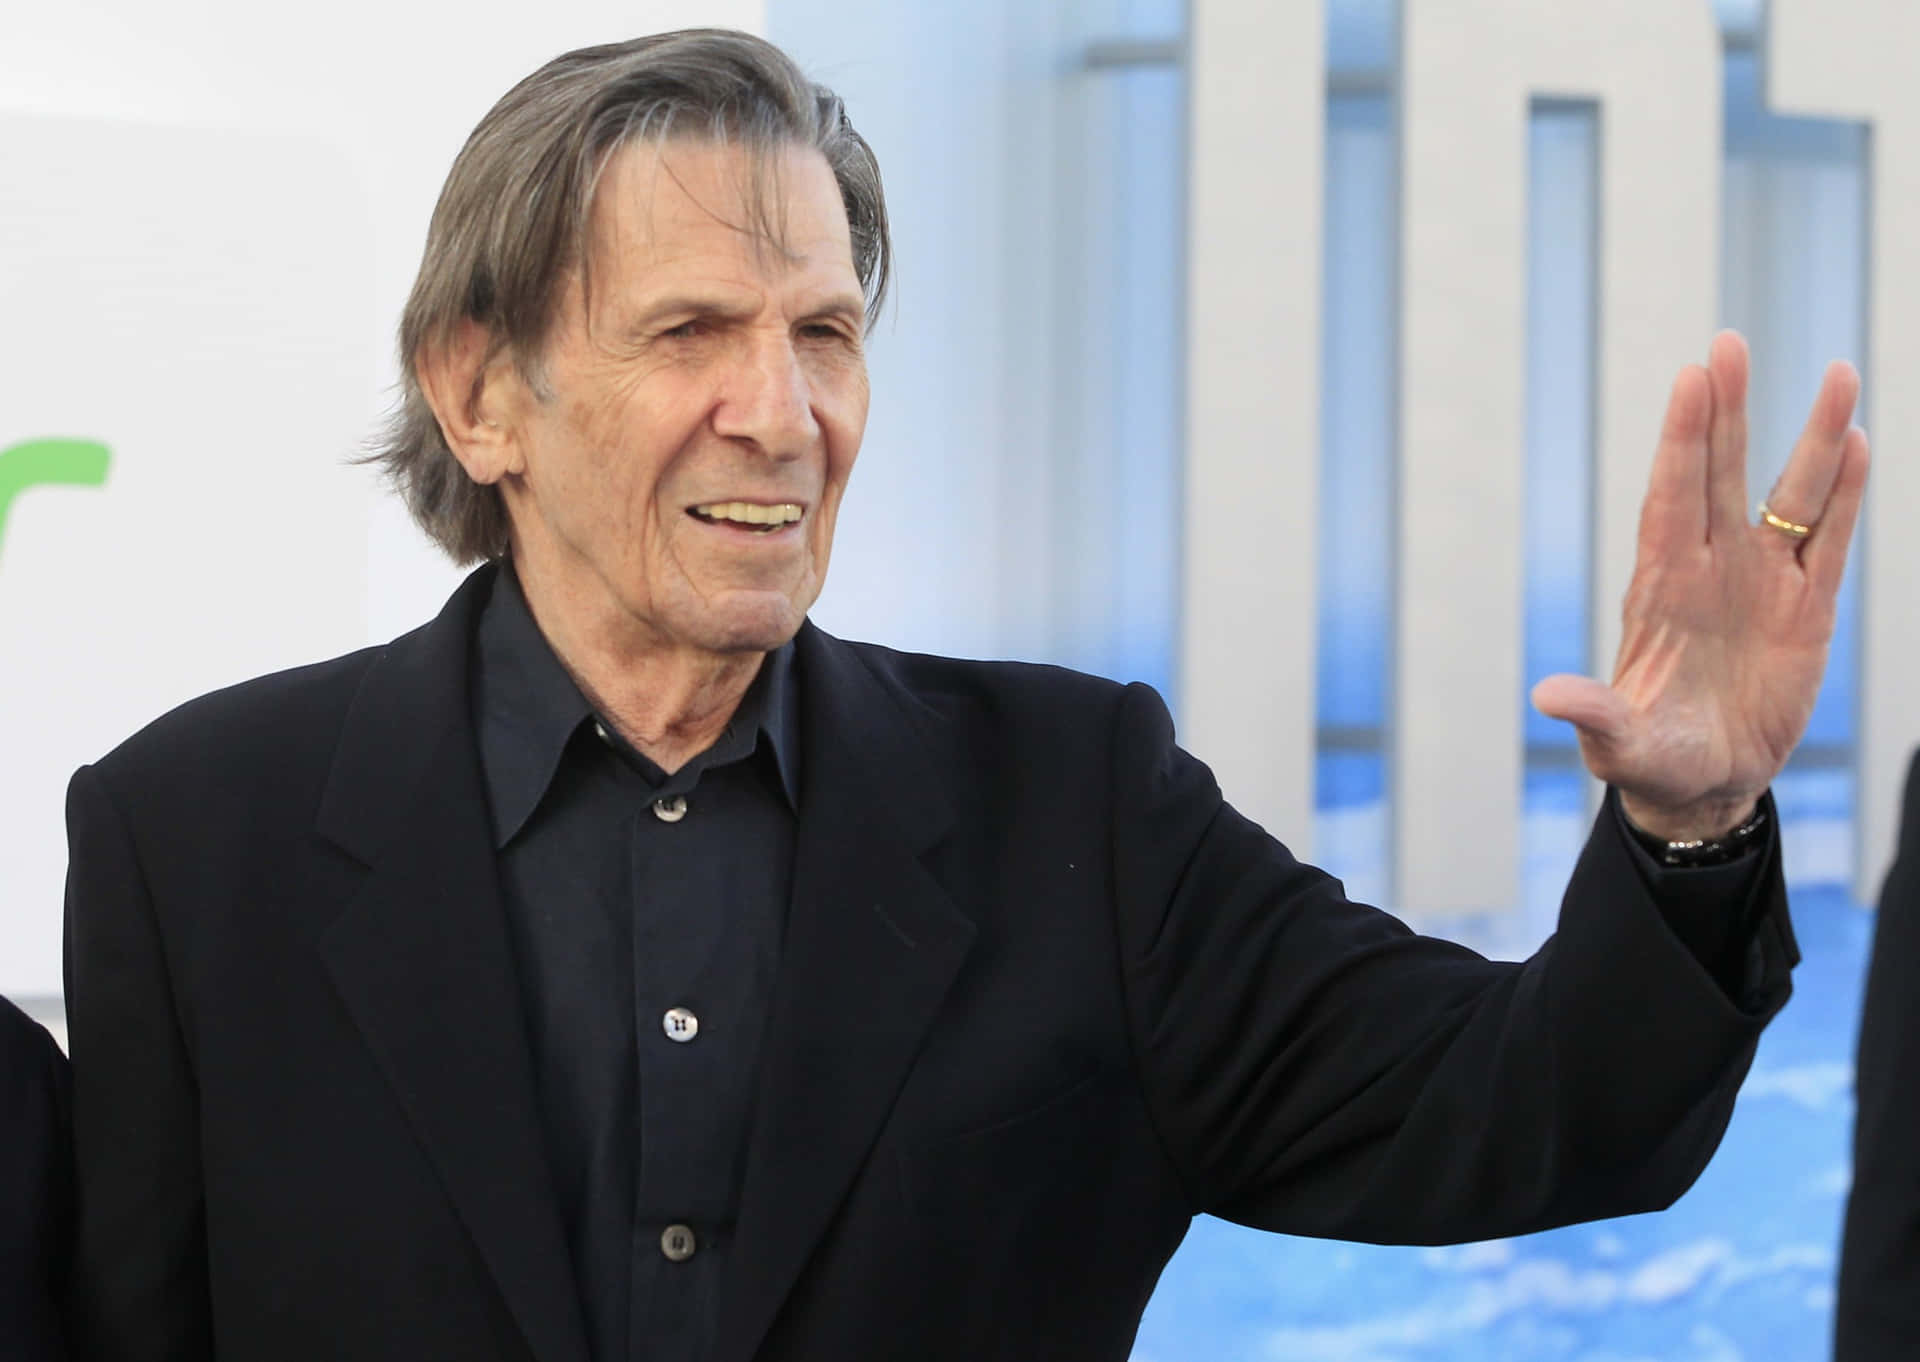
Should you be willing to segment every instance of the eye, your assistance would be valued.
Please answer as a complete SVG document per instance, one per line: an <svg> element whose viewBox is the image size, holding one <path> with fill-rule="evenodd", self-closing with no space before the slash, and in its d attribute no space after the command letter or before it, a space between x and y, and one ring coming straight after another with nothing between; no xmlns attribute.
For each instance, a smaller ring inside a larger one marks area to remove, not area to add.
<svg viewBox="0 0 1920 1362"><path fill-rule="evenodd" d="M662 337L669 339L694 339L705 332L705 323L698 318L685 321L662 332Z"/></svg>
<svg viewBox="0 0 1920 1362"><path fill-rule="evenodd" d="M804 323L799 329L800 334L804 339L820 341L844 341L849 339L845 330L839 325L828 322Z"/></svg>

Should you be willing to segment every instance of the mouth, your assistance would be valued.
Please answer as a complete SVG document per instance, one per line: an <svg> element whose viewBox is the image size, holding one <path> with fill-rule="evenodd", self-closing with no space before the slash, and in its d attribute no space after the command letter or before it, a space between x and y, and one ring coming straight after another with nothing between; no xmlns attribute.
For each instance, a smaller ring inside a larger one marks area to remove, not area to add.
<svg viewBox="0 0 1920 1362"><path fill-rule="evenodd" d="M770 535L801 521L805 508L796 502L756 503L740 501L723 501L696 505L688 508L687 514L703 523L755 534Z"/></svg>

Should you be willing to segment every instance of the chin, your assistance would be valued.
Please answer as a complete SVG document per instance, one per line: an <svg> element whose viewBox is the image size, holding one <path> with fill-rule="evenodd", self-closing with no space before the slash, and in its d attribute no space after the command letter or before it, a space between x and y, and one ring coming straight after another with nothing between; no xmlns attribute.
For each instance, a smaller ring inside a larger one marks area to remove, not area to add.
<svg viewBox="0 0 1920 1362"><path fill-rule="evenodd" d="M696 639L703 648L716 653L763 653L778 649L793 638L804 619L805 611L792 601L783 600L730 602L727 606L710 612L694 627L683 631L684 636Z"/></svg>

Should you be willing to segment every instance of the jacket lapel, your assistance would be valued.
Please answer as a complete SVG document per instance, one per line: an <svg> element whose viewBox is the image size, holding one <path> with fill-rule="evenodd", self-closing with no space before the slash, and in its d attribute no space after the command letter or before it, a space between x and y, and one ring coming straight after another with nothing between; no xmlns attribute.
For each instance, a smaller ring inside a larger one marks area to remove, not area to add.
<svg viewBox="0 0 1920 1362"><path fill-rule="evenodd" d="M850 649L808 625L798 638L804 772L791 904L765 1045L754 1128L748 1145L739 1227L725 1285L714 1362L745 1362L753 1356L854 1179L973 940L974 928L919 860L953 822L945 794L951 771L940 758L940 720L904 690L880 678Z"/></svg>
<svg viewBox="0 0 1920 1362"><path fill-rule="evenodd" d="M319 832L369 867L360 891L322 937L320 948L342 1000L388 1080L533 1353L542 1362L587 1362L584 1328L540 1129L523 1013L497 880L467 694L469 641L493 574L485 568L472 576L433 623L391 644L368 671L347 720L319 818Z"/></svg>

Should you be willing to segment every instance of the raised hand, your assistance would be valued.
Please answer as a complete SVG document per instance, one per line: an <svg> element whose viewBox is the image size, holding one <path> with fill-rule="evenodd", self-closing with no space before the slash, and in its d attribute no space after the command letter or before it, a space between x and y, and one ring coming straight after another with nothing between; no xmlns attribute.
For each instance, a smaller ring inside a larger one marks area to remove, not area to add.
<svg viewBox="0 0 1920 1362"><path fill-rule="evenodd" d="M1727 331L1714 339L1707 367L1689 366L1675 382L1641 516L1635 572L1623 605L1624 630L1611 684L1571 675L1548 676L1532 690L1540 712L1576 724L1586 764L1596 777L1619 788L1627 816L1649 833L1671 840L1718 837L1744 820L1801 738L1815 703L1834 626L1835 603L1867 476L1868 446L1864 432L1851 424L1860 377L1842 361L1830 365L1791 458L1764 504L1773 519L1754 521L1746 484L1748 351L1739 335Z"/></svg>

